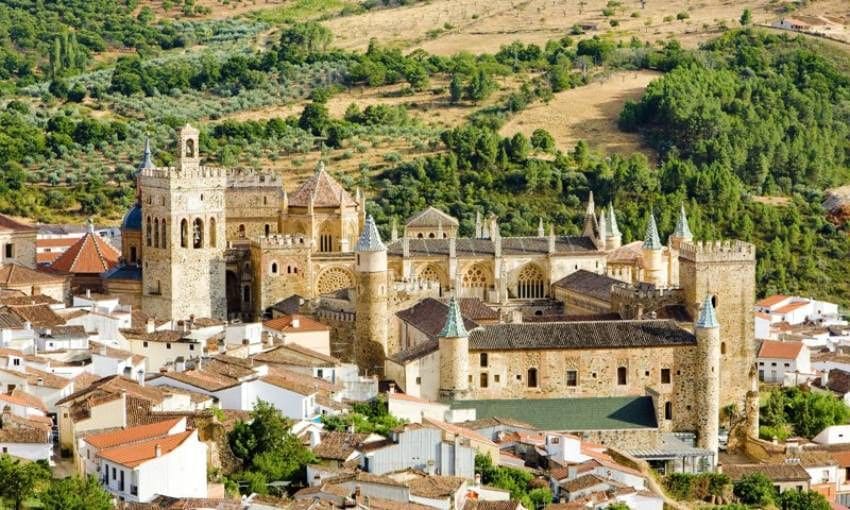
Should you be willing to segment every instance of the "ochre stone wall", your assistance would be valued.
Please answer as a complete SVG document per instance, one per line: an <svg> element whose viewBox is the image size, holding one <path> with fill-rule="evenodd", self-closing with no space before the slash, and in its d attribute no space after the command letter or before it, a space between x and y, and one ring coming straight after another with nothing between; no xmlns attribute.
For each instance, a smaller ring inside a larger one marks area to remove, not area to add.
<svg viewBox="0 0 850 510"><path fill-rule="evenodd" d="M294 247L262 240L258 243L251 243L251 266L253 273L253 294L254 312L258 317L267 308L295 294L305 297L310 297L311 264L308 252L300 247Z"/></svg>
<svg viewBox="0 0 850 510"><path fill-rule="evenodd" d="M261 185L241 186L230 185L226 192L226 236L229 241L235 241L241 239L253 239L267 235L266 226L268 226L268 235L279 233L280 210L283 193L280 183L265 182Z"/></svg>
<svg viewBox="0 0 850 510"><path fill-rule="evenodd" d="M387 350L386 340L388 335L388 277L387 272L363 272L357 274L358 282L356 299L356 310L357 318L356 323L355 360L361 370L371 374L383 375L383 368Z"/></svg>

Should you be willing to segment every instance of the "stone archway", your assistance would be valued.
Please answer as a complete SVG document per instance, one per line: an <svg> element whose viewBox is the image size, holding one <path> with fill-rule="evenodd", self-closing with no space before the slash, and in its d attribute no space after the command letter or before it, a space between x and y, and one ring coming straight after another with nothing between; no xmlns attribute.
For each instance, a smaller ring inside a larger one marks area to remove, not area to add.
<svg viewBox="0 0 850 510"><path fill-rule="evenodd" d="M330 294L337 291L343 289L351 288L355 287L355 281L353 276L348 270L341 267L331 267L322 271L319 275L316 281L316 295Z"/></svg>
<svg viewBox="0 0 850 510"><path fill-rule="evenodd" d="M421 282L435 282L439 287L441 295L443 290L448 288L448 278L444 269L437 264L433 263L429 263L420 269L415 278Z"/></svg>
<svg viewBox="0 0 850 510"><path fill-rule="evenodd" d="M523 265L517 272L513 288L514 297L521 299L541 299L545 297L547 292L544 273L538 265L531 263Z"/></svg>
<svg viewBox="0 0 850 510"><path fill-rule="evenodd" d="M463 270L461 294L462 297L476 297L485 301L487 290L492 288L494 280L492 268L488 264L482 263L475 263Z"/></svg>

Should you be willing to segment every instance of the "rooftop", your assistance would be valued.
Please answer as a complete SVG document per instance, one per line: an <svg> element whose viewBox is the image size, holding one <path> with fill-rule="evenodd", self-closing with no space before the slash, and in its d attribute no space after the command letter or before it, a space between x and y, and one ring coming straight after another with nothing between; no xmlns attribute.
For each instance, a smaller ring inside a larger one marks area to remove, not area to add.
<svg viewBox="0 0 850 510"><path fill-rule="evenodd" d="M408 219L406 223L406 227L418 227L423 228L443 226L458 226L459 224L457 219L442 211L434 207L429 206L425 209L415 214Z"/></svg>
<svg viewBox="0 0 850 510"><path fill-rule="evenodd" d="M503 255L544 254L548 253L549 246L548 237L502 237L501 242ZM597 253L598 251L592 239L584 236L558 236L555 243L555 253L570 254L580 253L585 254ZM433 255L448 256L450 239L420 239L408 238L410 255L423 256ZM494 243L491 239L466 238L457 238L456 243L456 256L493 256L495 252ZM388 255L403 256L403 239L388 244Z"/></svg>
<svg viewBox="0 0 850 510"><path fill-rule="evenodd" d="M411 307L396 313L396 316L401 320L411 325L432 339L436 339L446 323L449 309L448 306L439 300L432 298L426 298ZM463 308L462 304L464 300L461 300L461 313L464 317L463 326L468 330L474 329L478 325L474 321L468 318L463 312Z"/></svg>
<svg viewBox="0 0 850 510"><path fill-rule="evenodd" d="M475 409L478 420L492 417L499 417L526 421L537 429L567 431L657 428L655 412L651 397L604 397L602 398L518 399L502 400L461 400L452 402L451 407L455 409Z"/></svg>
<svg viewBox="0 0 850 510"><path fill-rule="evenodd" d="M99 449L104 449L145 440L166 436L183 418L175 418L155 423L120 429L108 432L90 434L85 436L84 440L91 445Z"/></svg>
<svg viewBox="0 0 850 510"><path fill-rule="evenodd" d="M6 215L0 214L0 232L22 232L33 233L38 232L36 228L18 221Z"/></svg>
<svg viewBox="0 0 850 510"><path fill-rule="evenodd" d="M801 342L791 341L787 342L768 340L764 340L761 345L758 355L758 357L765 358L787 359L792 360L797 358L801 351L806 346Z"/></svg>
<svg viewBox="0 0 850 510"><path fill-rule="evenodd" d="M159 448L159 455L166 455L184 443L194 432L190 431L186 431L165 437L152 439L128 445L104 449L98 452L98 456L108 461L128 467L133 468L158 457L157 452Z"/></svg>
<svg viewBox="0 0 850 510"><path fill-rule="evenodd" d="M32 269L22 265L14 263L7 263L0 266L0 286L14 286L40 284L55 284L64 282L64 276L53 274L38 270Z"/></svg>
<svg viewBox="0 0 850 510"><path fill-rule="evenodd" d="M747 475L758 473L764 474L770 479L775 482L798 481L810 481L810 476L800 463L773 463L771 464L735 464L722 466L722 472L730 477L733 481L737 481Z"/></svg>
<svg viewBox="0 0 850 510"><path fill-rule="evenodd" d="M344 189L325 169L324 163L320 162L315 173L309 178L293 193L288 198L288 202L290 206L302 207L307 207L312 197L314 207L330 207L351 206L356 205L354 201L351 197Z"/></svg>
<svg viewBox="0 0 850 510"><path fill-rule="evenodd" d="M121 254L100 236L92 231L89 231L51 263L52 269L68 273L99 274L107 271L117 265Z"/></svg>
<svg viewBox="0 0 850 510"><path fill-rule="evenodd" d="M553 283L553 286L561 288L592 297L603 301L610 302L611 286L622 283L621 281L608 276L581 269Z"/></svg>
<svg viewBox="0 0 850 510"><path fill-rule="evenodd" d="M328 326L303 315L297 314L285 315L263 322L263 326L267 328L282 332L300 332L323 331L331 331ZM297 319L298 325L294 327L293 322Z"/></svg>

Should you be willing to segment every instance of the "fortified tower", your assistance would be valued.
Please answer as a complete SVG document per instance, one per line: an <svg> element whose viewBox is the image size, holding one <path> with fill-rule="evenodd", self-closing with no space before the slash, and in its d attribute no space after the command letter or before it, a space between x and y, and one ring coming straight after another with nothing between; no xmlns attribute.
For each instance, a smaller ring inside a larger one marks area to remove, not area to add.
<svg viewBox="0 0 850 510"><path fill-rule="evenodd" d="M683 243L679 251L679 278L684 297L684 303L693 317L698 316L700 303L705 295L710 296L711 303L719 318L720 350L720 407L734 403L739 410L745 409L747 392L751 389L754 361L754 340L753 309L755 297L755 247L751 244L740 241Z"/></svg>
<svg viewBox="0 0 850 510"><path fill-rule="evenodd" d="M438 335L440 362L439 392L441 400L449 401L463 398L469 389L468 377L469 367L469 339L457 301L453 296L450 300L446 323Z"/></svg>
<svg viewBox="0 0 850 510"><path fill-rule="evenodd" d="M720 346L721 342L720 329L710 295L707 294L694 327L695 334L697 341L699 384L695 385L695 400L697 404L697 443L699 447L712 451L716 462L718 451L719 418L720 408L719 402L720 382L719 378L720 370Z"/></svg>
<svg viewBox="0 0 850 510"><path fill-rule="evenodd" d="M644 266L643 270L644 274L643 281L647 283L653 284L658 288L662 288L667 286L666 277L666 273L663 261L663 248L660 239L654 215L651 211L649 218L644 241L642 247L643 262Z"/></svg>
<svg viewBox="0 0 850 510"><path fill-rule="evenodd" d="M355 361L361 370L369 374L383 375L384 361L387 354L388 328L388 279L387 250L381 239L373 219L370 215L366 220L364 229L355 246L356 257L357 287L356 310L356 331L354 350Z"/></svg>
<svg viewBox="0 0 850 510"><path fill-rule="evenodd" d="M143 275L142 306L144 311L161 319L186 319L192 316L226 319L225 274L225 205L224 192L227 178L223 169L200 166L198 130L186 124L178 133L178 159L175 167L156 168L151 164L142 165L139 178L142 204Z"/></svg>

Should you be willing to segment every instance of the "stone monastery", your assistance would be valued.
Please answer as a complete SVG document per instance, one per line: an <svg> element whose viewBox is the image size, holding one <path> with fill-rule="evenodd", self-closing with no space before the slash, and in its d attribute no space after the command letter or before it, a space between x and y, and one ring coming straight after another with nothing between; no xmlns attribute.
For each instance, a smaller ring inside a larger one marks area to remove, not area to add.
<svg viewBox="0 0 850 510"><path fill-rule="evenodd" d="M587 399L639 397L650 403L659 432L694 432L697 446L716 454L719 410L730 403L747 412L749 432L757 435L758 405L754 374L752 311L755 292L755 249L741 241L695 242L683 207L675 230L663 244L653 217L649 218L644 241L622 246L614 207L598 209L589 197L582 236L561 236L540 224L536 237L501 237L497 218L477 218L473 237L460 237L458 220L432 207L411 217L400 232L394 223L390 240L383 241L358 189L352 197L320 164L313 175L288 195L278 175L256 171L217 168L202 165L197 130L188 125L178 131L178 157L174 167L155 167L148 145L138 172L137 202L122 221L122 263L102 275L102 290L163 321L196 318L255 320L292 304L332 327L332 354L356 362L362 371L392 379L405 393L431 400L477 403L501 399ZM635 440L635 444L657 445L657 439Z"/></svg>

